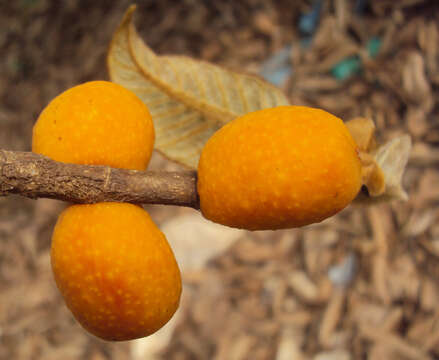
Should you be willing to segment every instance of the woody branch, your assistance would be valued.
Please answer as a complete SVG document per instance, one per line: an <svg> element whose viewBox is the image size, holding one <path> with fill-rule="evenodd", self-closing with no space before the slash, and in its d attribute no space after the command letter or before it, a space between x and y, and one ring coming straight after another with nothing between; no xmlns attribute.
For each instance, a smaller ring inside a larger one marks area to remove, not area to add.
<svg viewBox="0 0 439 360"><path fill-rule="evenodd" d="M62 200L74 203L92 203L108 201L137 203L142 204L161 204L183 206L199 209L199 201L196 186L197 177L195 171L172 172L154 171L142 171L119 169L106 166L68 164L54 161L44 156L29 152L9 151L0 149L0 196L7 196L13 194L18 194L30 198L49 198Z"/></svg>

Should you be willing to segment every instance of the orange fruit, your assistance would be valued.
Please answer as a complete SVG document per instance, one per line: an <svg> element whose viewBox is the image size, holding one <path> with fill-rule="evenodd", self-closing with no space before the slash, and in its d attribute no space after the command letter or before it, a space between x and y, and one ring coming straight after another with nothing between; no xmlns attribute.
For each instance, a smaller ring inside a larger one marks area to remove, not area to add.
<svg viewBox="0 0 439 360"><path fill-rule="evenodd" d="M54 160L69 163L96 165L106 165L119 168L142 170L146 169L152 153L154 141L154 131L152 119L146 105L132 92L117 84L105 81L92 81L74 87L64 92L51 101L40 115L33 129L32 150L36 153L46 155Z"/></svg>
<svg viewBox="0 0 439 360"><path fill-rule="evenodd" d="M198 187L201 211L206 218L224 225L252 230L276 229L297 227L321 221L343 209L355 198L361 186L361 167L356 145L346 126L340 119L322 110L300 106L282 106L249 113L230 122L215 133L207 142L202 151L198 167Z"/></svg>
<svg viewBox="0 0 439 360"><path fill-rule="evenodd" d="M90 205L73 205L64 210L59 217L53 233L51 253L51 262L56 283L68 307L81 325L91 333L105 340L128 340L150 335L162 327L172 316L178 308L181 291L181 281L180 272L172 251L165 237L151 219L147 212L139 206L126 203L99 203Z"/></svg>

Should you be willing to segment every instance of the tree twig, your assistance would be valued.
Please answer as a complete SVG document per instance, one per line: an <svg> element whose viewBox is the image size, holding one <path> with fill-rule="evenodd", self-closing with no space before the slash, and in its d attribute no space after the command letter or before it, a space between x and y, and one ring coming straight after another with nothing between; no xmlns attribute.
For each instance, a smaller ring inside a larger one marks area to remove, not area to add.
<svg viewBox="0 0 439 360"><path fill-rule="evenodd" d="M16 194L31 198L52 198L77 203L93 203L107 201L125 202L147 204L160 204L184 206L199 209L199 202L196 185L196 171L174 172L161 172L128 170L99 166L68 164L54 161L44 156L29 152L8 151L0 149L0 196Z"/></svg>

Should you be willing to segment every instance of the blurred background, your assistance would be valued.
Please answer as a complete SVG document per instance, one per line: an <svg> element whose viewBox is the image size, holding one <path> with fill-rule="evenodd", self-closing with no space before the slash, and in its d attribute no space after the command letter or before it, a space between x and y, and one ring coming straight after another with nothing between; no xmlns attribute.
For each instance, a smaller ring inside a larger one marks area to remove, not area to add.
<svg viewBox="0 0 439 360"><path fill-rule="evenodd" d="M170 324L154 336L134 342L106 343L86 333L74 320L57 291L51 274L49 253L51 230L64 203L43 199L35 201L18 197L0 198L0 359L135 359L213 359L220 360L269 359L283 360L292 359L439 359L439 188L439 1L418 0L313 0L139 1L135 22L145 42L160 54L183 54L238 70L259 74L286 91L292 103L323 108L346 120L360 115L374 119L381 142L409 132L414 144L404 182L410 201L382 204L371 207L353 205L335 217L306 228L272 232L245 232L218 226L202 219L195 210L161 206L145 207L170 240L185 277L181 309ZM71 86L90 80L107 79L105 57L109 41L130 1L19 0L0 3L0 149L30 150L32 125L45 105L54 97ZM150 168L175 170L180 168L155 154Z"/></svg>

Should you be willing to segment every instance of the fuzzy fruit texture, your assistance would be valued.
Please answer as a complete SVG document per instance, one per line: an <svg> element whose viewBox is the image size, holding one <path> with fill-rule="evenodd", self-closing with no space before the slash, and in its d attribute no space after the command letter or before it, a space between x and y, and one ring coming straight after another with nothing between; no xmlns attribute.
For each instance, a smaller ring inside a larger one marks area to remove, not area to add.
<svg viewBox="0 0 439 360"><path fill-rule="evenodd" d="M172 316L178 307L181 291L181 279L180 272L172 251L165 237L153 222L146 211L139 206L125 203L99 203L91 205L72 205L62 212L56 224L52 239L51 260L56 283L68 307L82 326L94 335L106 340L128 340L150 335L162 327Z"/></svg>
<svg viewBox="0 0 439 360"><path fill-rule="evenodd" d="M278 229L304 226L311 223L319 222L343 209L355 198L361 186L361 166L355 143L342 120L322 110L299 106L282 106L250 113L235 119L220 129L208 140L201 154L198 169L198 188L201 210L206 218L224 225L252 230Z"/></svg>
<svg viewBox="0 0 439 360"><path fill-rule="evenodd" d="M144 103L132 92L117 84L105 81L92 81L74 87L64 92L51 101L42 112L34 126L33 131L32 150L36 153L46 155L54 160L69 163L96 165L106 165L119 168L142 170L146 169L152 153L154 142L154 129L150 113Z"/></svg>

